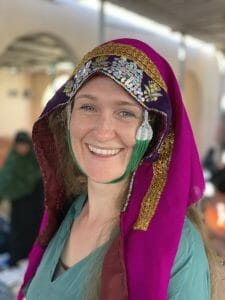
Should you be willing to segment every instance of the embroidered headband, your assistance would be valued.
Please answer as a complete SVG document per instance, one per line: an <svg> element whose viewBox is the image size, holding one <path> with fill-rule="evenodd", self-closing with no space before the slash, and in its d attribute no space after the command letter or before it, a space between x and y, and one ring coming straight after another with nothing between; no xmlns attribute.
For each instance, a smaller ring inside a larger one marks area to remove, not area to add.
<svg viewBox="0 0 225 300"><path fill-rule="evenodd" d="M141 105L148 109L145 103L151 101L157 101L163 95L162 88L155 82L151 78L147 77L141 69L134 62L129 60L125 57L105 56L100 56L102 57L97 57L90 60L78 71L70 81L68 81L65 87L65 92L69 97L73 97L76 92L83 82L93 74L100 72L110 77L119 84L123 86Z"/></svg>

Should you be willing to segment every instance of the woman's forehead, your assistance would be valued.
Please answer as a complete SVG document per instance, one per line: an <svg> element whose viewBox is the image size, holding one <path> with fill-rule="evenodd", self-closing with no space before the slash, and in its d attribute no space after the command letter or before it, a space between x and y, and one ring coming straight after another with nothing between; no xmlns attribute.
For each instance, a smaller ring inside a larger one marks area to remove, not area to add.
<svg viewBox="0 0 225 300"><path fill-rule="evenodd" d="M78 91L75 96L75 99L87 99L95 101L101 100L103 98L107 97L108 100L114 100L117 104L126 105L131 105L136 106L141 108L141 106L124 88L109 77L105 75L100 74L96 74L90 78L82 85Z"/></svg>
<svg viewBox="0 0 225 300"><path fill-rule="evenodd" d="M107 88L111 87L115 92L118 91L124 91L126 90L112 79L106 75L97 73L88 78L82 85L79 89L77 93L78 94L84 90L91 90L96 89L101 87L101 90L99 91L103 91Z"/></svg>

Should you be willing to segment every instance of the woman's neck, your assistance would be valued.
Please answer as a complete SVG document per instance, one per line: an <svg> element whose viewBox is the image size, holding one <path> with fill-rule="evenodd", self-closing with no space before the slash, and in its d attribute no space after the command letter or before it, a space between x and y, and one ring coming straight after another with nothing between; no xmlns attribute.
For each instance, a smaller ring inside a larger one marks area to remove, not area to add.
<svg viewBox="0 0 225 300"><path fill-rule="evenodd" d="M106 220L111 218L118 217L120 213L124 194L128 185L128 180L124 181L114 184L104 184L93 182L92 180L88 180L88 200L87 205L85 211L86 217L90 220Z"/></svg>

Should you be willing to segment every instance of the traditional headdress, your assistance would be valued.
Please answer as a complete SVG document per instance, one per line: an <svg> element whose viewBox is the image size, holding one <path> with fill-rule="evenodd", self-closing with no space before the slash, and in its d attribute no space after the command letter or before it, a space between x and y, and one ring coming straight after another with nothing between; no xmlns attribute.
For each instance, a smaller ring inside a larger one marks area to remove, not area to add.
<svg viewBox="0 0 225 300"><path fill-rule="evenodd" d="M177 250L187 208L202 196L204 185L201 167L192 132L182 100L175 76L168 63L150 47L141 41L130 39L119 39L100 45L86 55L77 67L68 82L59 90L48 104L40 118L33 127L33 138L36 152L40 162L46 187L46 211L43 219L41 231L45 247L58 226L57 216L60 212L65 195L62 185L55 176L55 163L58 158L53 139L48 127L48 118L51 113L60 107L68 105L76 92L85 81L96 73L101 73L111 78L120 85L129 93L149 112L153 112L160 118L160 126L153 134L153 141L144 158L133 174L128 200L120 218L120 236L115 240L107 253L103 264L101 288L101 299L134 300L140 299L151 300L166 300L170 273ZM44 252L43 246L38 241L30 254L30 263L25 278L25 284L32 278ZM57 197L54 207L47 207L51 197Z"/></svg>

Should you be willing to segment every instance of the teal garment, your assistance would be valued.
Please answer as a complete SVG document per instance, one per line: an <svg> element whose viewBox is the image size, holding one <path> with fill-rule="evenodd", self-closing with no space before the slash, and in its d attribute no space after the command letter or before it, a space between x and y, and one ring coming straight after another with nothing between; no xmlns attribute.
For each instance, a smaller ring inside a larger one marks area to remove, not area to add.
<svg viewBox="0 0 225 300"><path fill-rule="evenodd" d="M179 246L171 273L171 277L169 285L168 294L168 300L210 300L210 274L208 262L203 243L200 234L188 218L186 217Z"/></svg>
<svg viewBox="0 0 225 300"><path fill-rule="evenodd" d="M86 283L89 277L88 275L93 268L92 267L97 258L103 261L103 258L107 249L107 242L102 246L97 248L96 250L67 270L62 274L55 278L54 274L65 243L69 235L71 227L75 218L79 215L86 200L86 196L82 194L74 203L71 207L66 217L60 227L56 235L54 236L46 250L40 265L34 278L25 293L26 295L26 300L42 300L46 299L51 300L80 300L85 299L86 291Z"/></svg>
<svg viewBox="0 0 225 300"><path fill-rule="evenodd" d="M92 268L93 263L99 255L102 261L107 249L106 244L98 248L88 256L63 273L53 280L55 270L64 245L68 237L71 226L74 220L80 213L85 202L86 196L82 195L73 204L57 233L51 241L38 268L37 272L26 292L26 300L41 300L45 299L52 300L81 300L85 299L86 284L88 276ZM209 268L203 244L199 234L188 218L186 218L178 250L172 270L168 293L168 300L210 300L210 295Z"/></svg>

